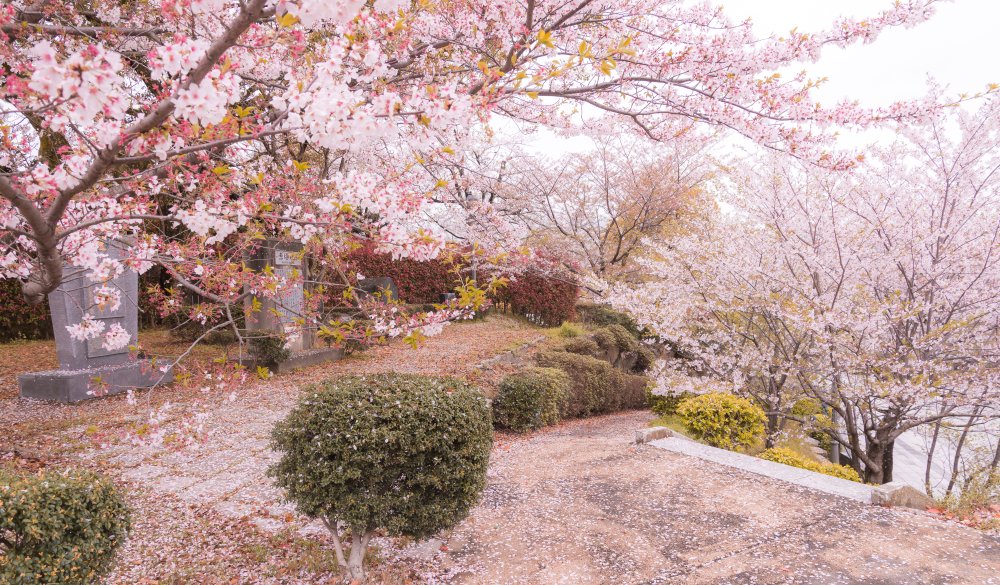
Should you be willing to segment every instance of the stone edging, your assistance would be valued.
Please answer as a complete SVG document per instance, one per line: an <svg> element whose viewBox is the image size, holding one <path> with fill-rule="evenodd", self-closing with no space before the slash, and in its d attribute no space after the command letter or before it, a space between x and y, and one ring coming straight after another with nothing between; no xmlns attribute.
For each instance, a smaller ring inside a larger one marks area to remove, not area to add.
<svg viewBox="0 0 1000 585"><path fill-rule="evenodd" d="M669 437L648 442L650 446L690 456L780 480L828 494L847 498L865 503L872 503L875 487L798 468L789 466L675 437Z"/></svg>

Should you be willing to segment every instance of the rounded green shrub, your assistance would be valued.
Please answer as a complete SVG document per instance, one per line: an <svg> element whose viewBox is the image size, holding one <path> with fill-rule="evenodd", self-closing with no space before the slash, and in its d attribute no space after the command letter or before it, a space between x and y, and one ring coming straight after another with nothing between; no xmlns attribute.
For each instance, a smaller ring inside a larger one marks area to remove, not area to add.
<svg viewBox="0 0 1000 585"><path fill-rule="evenodd" d="M600 348L594 339L589 336L573 338L562 345L562 350L571 353L595 357L600 353Z"/></svg>
<svg viewBox="0 0 1000 585"><path fill-rule="evenodd" d="M130 528L130 512L119 492L110 480L87 471L48 472L26 475L0 471L0 582L10 585L46 584L83 585L97 583L110 566L116 550L125 539Z"/></svg>
<svg viewBox="0 0 1000 585"><path fill-rule="evenodd" d="M269 367L275 367L289 359L291 355L290 350L285 347L285 340L279 335L265 335L254 337L249 340L249 344L250 354L262 365Z"/></svg>
<svg viewBox="0 0 1000 585"><path fill-rule="evenodd" d="M765 412L747 399L725 393L710 393L687 398L680 403L677 410L686 428L692 433L693 437L714 446L732 450L749 447L764 433Z"/></svg>
<svg viewBox="0 0 1000 585"><path fill-rule="evenodd" d="M810 398L803 398L796 401L793 405L789 413L798 417L810 417L822 413L822 409L820 403L816 399Z"/></svg>
<svg viewBox="0 0 1000 585"><path fill-rule="evenodd" d="M657 356L653 350L645 345L640 343L638 346L638 356L634 368L633 366L634 371L639 373L646 372L652 367L656 360Z"/></svg>
<svg viewBox="0 0 1000 585"><path fill-rule="evenodd" d="M626 382L624 373L614 367L608 362L593 357L560 351L539 352L535 359L539 366L562 369L571 379L569 398L566 403L565 417L583 417L616 411L622 407L622 400Z"/></svg>
<svg viewBox="0 0 1000 585"><path fill-rule="evenodd" d="M576 338L584 335L585 331L580 325L568 321L564 321L557 330L558 336L565 338Z"/></svg>
<svg viewBox="0 0 1000 585"><path fill-rule="evenodd" d="M812 398L801 398L793 406L789 414L804 420L803 426L809 437L813 438L823 450L828 451L832 450L833 438L823 429L829 429L833 427L832 418L825 414L819 401Z"/></svg>
<svg viewBox="0 0 1000 585"><path fill-rule="evenodd" d="M345 564L352 578L363 578L363 555L371 535L378 529L391 536L427 537L462 520L479 498L485 485L492 440L491 412L482 393L462 381L450 378L397 374L339 377L308 389L298 405L273 429L272 444L282 457L268 472L302 514L324 520L333 535L339 558L343 558L339 537L341 527L349 528L352 536L351 557Z"/></svg>
<svg viewBox="0 0 1000 585"><path fill-rule="evenodd" d="M758 456L763 459L779 463L857 482L862 481L856 470L848 466L838 465L831 462L820 462L808 459L788 448L778 447L765 450Z"/></svg>
<svg viewBox="0 0 1000 585"><path fill-rule="evenodd" d="M510 375L501 382L497 395L492 404L495 425L520 433L537 429L547 425L555 424L559 421L561 412L566 408L571 384L569 376L562 370L555 368L530 367Z"/></svg>

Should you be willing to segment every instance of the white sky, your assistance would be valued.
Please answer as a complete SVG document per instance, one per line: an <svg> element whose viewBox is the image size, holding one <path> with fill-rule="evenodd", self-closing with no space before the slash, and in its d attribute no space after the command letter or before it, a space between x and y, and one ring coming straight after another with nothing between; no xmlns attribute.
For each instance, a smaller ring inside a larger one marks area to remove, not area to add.
<svg viewBox="0 0 1000 585"><path fill-rule="evenodd" d="M858 100L865 106L882 106L899 100L919 98L925 95L929 75L946 88L948 96L964 92L973 93L983 90L988 83L1000 81L1000 0L956 0L940 3L935 14L929 21L908 29L899 28L886 31L872 44L851 46L846 49L827 47L817 63L804 63L793 71L806 70L811 78L828 77L828 82L814 93L817 100L830 105L844 99ZM873 15L892 5L892 0L729 0L721 3L733 21L751 17L760 37L773 33L781 35L796 27L801 31L825 30L839 15L862 17ZM543 130L532 144L540 151L551 153L560 151L587 149L588 140L558 138ZM846 138L852 147L857 145L857 139Z"/></svg>

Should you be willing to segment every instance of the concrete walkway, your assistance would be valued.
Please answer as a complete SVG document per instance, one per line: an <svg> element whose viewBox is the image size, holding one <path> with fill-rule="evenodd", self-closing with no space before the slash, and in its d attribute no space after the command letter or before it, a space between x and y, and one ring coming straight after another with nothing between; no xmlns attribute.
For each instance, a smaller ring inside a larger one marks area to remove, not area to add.
<svg viewBox="0 0 1000 585"><path fill-rule="evenodd" d="M847 498L865 503L871 503L873 487L859 483L742 454L713 447L682 438L672 437L654 441L649 444L655 447L694 457L809 488L828 494Z"/></svg>

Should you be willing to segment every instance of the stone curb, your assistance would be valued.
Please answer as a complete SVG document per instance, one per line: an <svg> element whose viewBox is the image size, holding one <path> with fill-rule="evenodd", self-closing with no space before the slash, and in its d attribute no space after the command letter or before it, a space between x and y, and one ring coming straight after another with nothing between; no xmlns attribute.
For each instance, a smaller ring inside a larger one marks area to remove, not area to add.
<svg viewBox="0 0 1000 585"><path fill-rule="evenodd" d="M692 441L683 440L676 437L670 437L649 442L651 446L769 477L825 493L866 503L872 503L875 487L773 462L742 454L713 447Z"/></svg>

